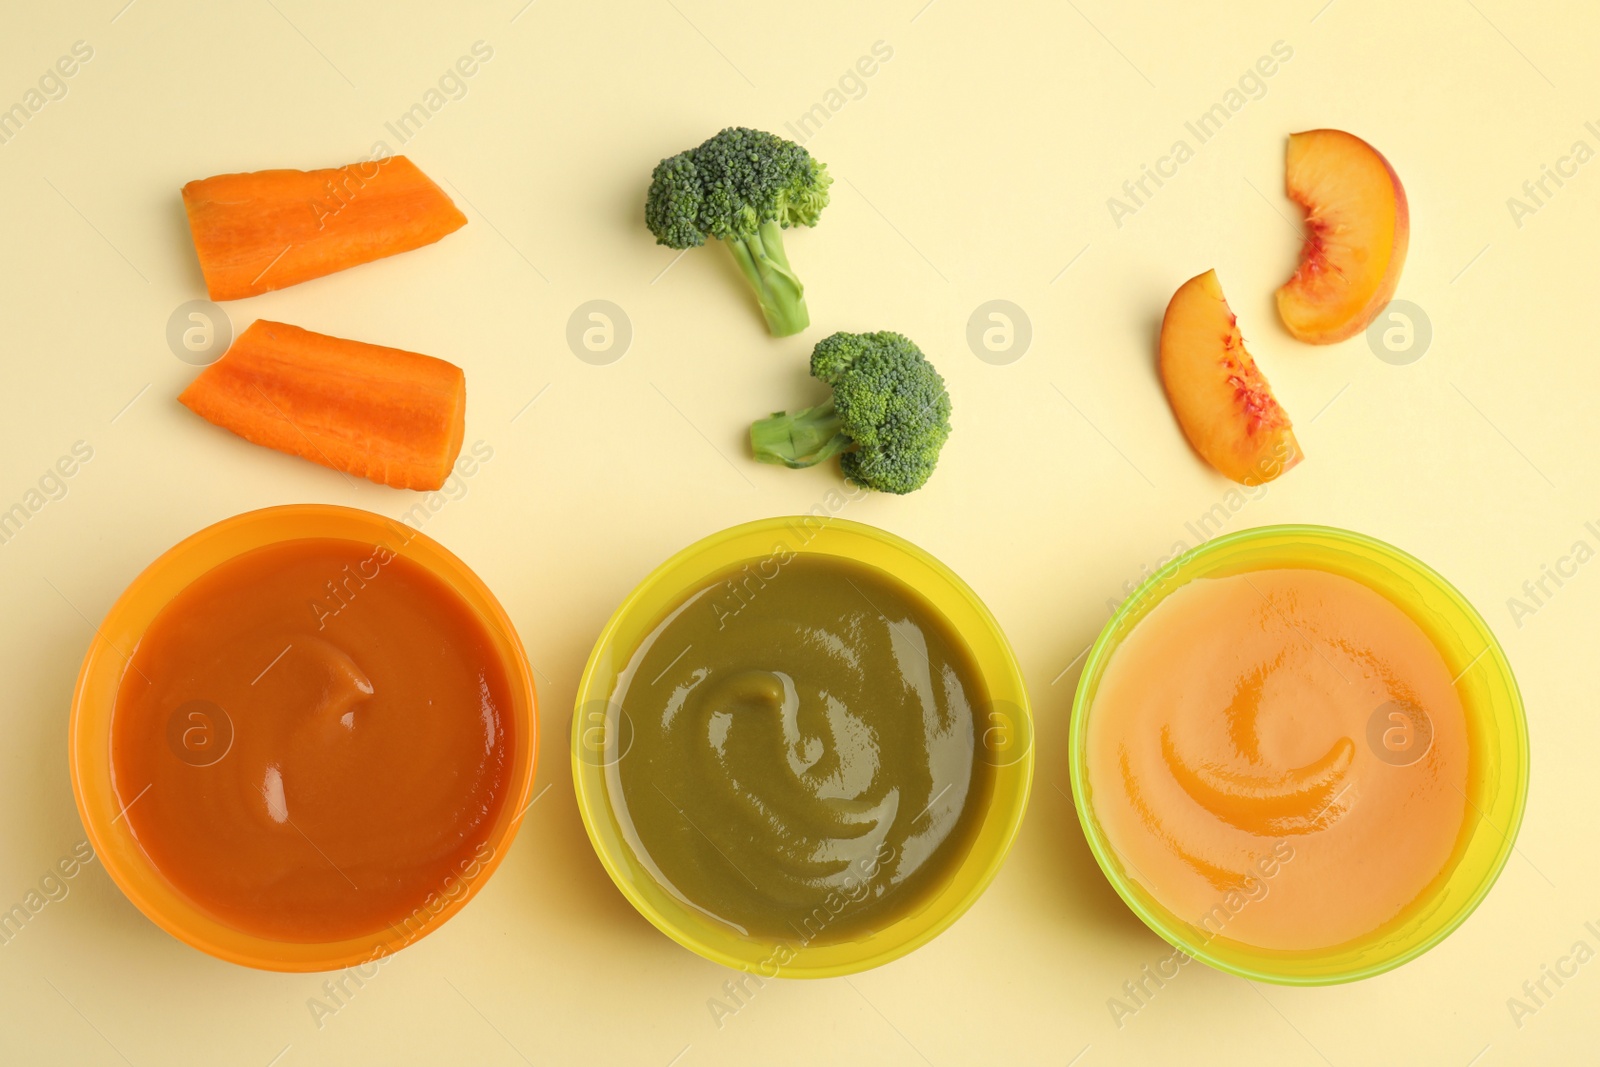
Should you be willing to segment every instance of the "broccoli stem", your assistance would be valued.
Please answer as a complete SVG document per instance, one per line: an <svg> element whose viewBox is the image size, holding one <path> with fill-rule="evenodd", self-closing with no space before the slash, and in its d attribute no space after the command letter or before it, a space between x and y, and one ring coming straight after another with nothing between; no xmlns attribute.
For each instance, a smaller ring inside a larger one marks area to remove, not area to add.
<svg viewBox="0 0 1600 1067"><path fill-rule="evenodd" d="M722 243L728 248L757 296L770 332L775 336L788 336L801 332L809 326L809 315L804 299L804 286L790 269L782 239L782 228L775 222L764 222L751 235L724 239Z"/></svg>
<svg viewBox="0 0 1600 1067"><path fill-rule="evenodd" d="M823 404L791 413L780 412L754 423L750 432L752 449L756 460L798 468L809 467L851 448L855 442L841 431L841 418L836 414L834 402L831 398Z"/></svg>

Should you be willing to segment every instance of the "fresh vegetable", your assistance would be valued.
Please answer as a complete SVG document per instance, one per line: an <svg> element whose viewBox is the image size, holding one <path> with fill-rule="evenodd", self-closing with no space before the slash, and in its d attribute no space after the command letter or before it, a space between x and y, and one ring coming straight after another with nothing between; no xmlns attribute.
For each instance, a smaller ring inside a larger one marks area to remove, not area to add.
<svg viewBox="0 0 1600 1067"><path fill-rule="evenodd" d="M426 355L322 335L287 324L258 320L239 336L222 358L204 369L178 399L200 416L255 443L397 488L437 490L445 483L460 450L464 432L465 386L461 368Z"/></svg>
<svg viewBox="0 0 1600 1067"><path fill-rule="evenodd" d="M752 425L750 437L754 456L762 462L779 463L792 468L808 467L837 454L845 477L855 484L889 493L905 494L921 487L931 475L950 430L951 403L942 378L913 342L896 332L854 333L838 332L817 343L811 357L811 375L833 387L833 395L826 403L792 413L779 412Z"/></svg>
<svg viewBox="0 0 1600 1067"><path fill-rule="evenodd" d="M654 170L646 204L645 219L658 243L678 250L702 246L708 237L720 240L727 247L755 293L772 335L795 335L810 325L802 284L791 269L782 240L782 230L794 226L814 226L829 201L830 174L803 147L778 136L753 129L728 127L696 148L662 160Z"/></svg>
<svg viewBox="0 0 1600 1067"><path fill-rule="evenodd" d="M445 193L404 156L393 156L338 168L311 171L277 170L221 175L188 183L182 191L190 228L210 299L221 301L257 295L430 244L466 224L466 219Z"/></svg>

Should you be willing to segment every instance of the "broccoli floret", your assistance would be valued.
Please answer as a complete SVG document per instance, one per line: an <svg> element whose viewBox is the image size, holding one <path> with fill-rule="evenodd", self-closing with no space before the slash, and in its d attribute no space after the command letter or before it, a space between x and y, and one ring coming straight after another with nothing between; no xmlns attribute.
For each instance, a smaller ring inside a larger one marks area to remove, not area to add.
<svg viewBox="0 0 1600 1067"><path fill-rule="evenodd" d="M800 332L810 324L801 283L791 269L782 241L782 230L794 226L814 226L829 200L830 174L803 147L775 135L753 129L728 127L696 148L662 160L654 170L645 208L646 222L659 244L678 249L698 248L710 236L725 244L754 290L772 335L785 336Z"/></svg>
<svg viewBox="0 0 1600 1067"><path fill-rule="evenodd" d="M782 411L751 425L751 443L756 459L793 468L808 467L837 454L845 477L857 485L901 495L920 488L931 475L950 430L951 404L943 379L915 344L903 335L887 331L861 334L838 332L816 344L811 357L811 375L833 387L833 396L823 404L789 414Z"/></svg>

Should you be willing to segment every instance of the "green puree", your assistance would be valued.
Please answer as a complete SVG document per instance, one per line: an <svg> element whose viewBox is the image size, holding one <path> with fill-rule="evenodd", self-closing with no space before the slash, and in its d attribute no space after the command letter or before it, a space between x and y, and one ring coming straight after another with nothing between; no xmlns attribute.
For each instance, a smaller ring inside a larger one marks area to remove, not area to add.
<svg viewBox="0 0 1600 1067"><path fill-rule="evenodd" d="M955 632L918 594L874 568L846 560L785 553L719 575L676 606L645 640L619 678L614 696L633 730L631 747L607 772L619 813L639 855L679 898L751 936L825 944L868 934L917 909L962 860L981 820L990 767L978 753L976 715L987 698L978 672Z"/></svg>

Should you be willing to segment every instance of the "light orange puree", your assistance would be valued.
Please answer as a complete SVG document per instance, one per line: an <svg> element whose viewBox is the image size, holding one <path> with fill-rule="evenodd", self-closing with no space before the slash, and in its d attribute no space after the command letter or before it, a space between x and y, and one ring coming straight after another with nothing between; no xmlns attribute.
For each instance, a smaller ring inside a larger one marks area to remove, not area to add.
<svg viewBox="0 0 1600 1067"><path fill-rule="evenodd" d="M506 797L516 743L507 679L483 625L439 578L384 546L310 538L258 549L216 567L181 592L159 613L134 651L113 712L114 786L136 838L159 870L195 903L230 925L257 935L295 941L325 941L366 935L388 927L410 937L444 899L454 899L494 854L486 840Z"/></svg>
<svg viewBox="0 0 1600 1067"><path fill-rule="evenodd" d="M1136 626L1112 656L1100 683L1087 723L1087 776L1097 819L1128 875L1175 915L1201 928L1203 934L1270 950L1309 950L1339 945L1372 933L1407 911L1449 864L1464 825L1469 762L1464 710L1443 657L1423 629L1387 598L1354 579L1311 569L1280 569L1193 581L1173 592Z"/></svg>

